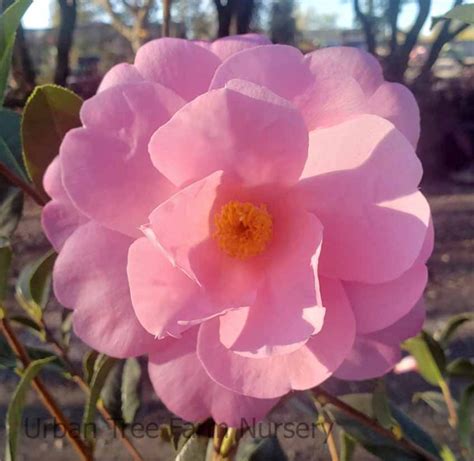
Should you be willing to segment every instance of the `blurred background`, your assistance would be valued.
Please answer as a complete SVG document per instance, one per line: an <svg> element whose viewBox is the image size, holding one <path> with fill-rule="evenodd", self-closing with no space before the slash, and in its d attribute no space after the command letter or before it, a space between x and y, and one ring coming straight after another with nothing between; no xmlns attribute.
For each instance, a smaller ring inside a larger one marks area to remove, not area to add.
<svg viewBox="0 0 474 461"><path fill-rule="evenodd" d="M172 0L34 0L17 35L6 106L20 111L35 85L53 82L70 88L85 98L92 96L105 72L116 63L133 60L134 52L146 41L166 35L191 39L210 40L231 34L253 32L265 34L274 42L295 45L305 53L323 47L345 45L366 49L380 59L387 79L409 85L421 108L422 132L418 150L425 172L422 188L432 206L436 236L435 251L429 263L430 281L425 295L428 311L427 330L434 331L451 315L474 310L474 28L454 21L440 21L433 26L433 20L463 1L445 0ZM445 420L422 403L414 404L411 399L414 392L427 389L427 385L417 374L388 377L389 392L393 400L442 442L450 442ZM13 238L16 256L12 281L26 263L43 254L50 247L41 232L39 207L27 201L24 216ZM25 442L21 452L26 453L26 445L37 448L36 452L29 450L22 459L42 459L47 453L50 460L71 459L66 442L51 439ZM49 382L71 417L80 420L83 396L73 385L51 376ZM328 460L322 441L320 450L314 451L314 440L282 441L289 460ZM154 397L148 382L143 382L145 406L140 410L138 421L165 421L170 416ZM472 325L460 329L450 351L451 357L474 357L474 337ZM105 439L98 442L98 459L127 459L115 442ZM1 421L16 381L1 373L0 416ZM166 450L160 452L156 441L138 440L137 444L150 459L165 459ZM300 420L304 417L298 409L282 406L271 418ZM27 416L48 418L36 401L27 408ZM49 309L48 314L52 324L61 325L60 309ZM80 363L83 350L77 343L72 349ZM337 392L343 384L332 381L328 386ZM0 0L0 10L7 7L13 0ZM373 459L362 454L359 461ZM356 387L346 385L346 390L354 391Z"/></svg>

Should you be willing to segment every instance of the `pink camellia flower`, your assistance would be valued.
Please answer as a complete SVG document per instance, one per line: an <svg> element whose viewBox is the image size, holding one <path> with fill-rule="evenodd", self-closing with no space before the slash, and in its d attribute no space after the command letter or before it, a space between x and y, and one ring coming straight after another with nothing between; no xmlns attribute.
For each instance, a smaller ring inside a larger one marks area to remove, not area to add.
<svg viewBox="0 0 474 461"><path fill-rule="evenodd" d="M261 418L287 392L312 388L332 376L350 380L368 379L385 374L400 360L399 342L419 331L425 314L420 300L427 278L425 263L432 251L433 237L428 204L418 189L422 171L415 149L419 134L419 112L412 94L401 85L384 82L380 66L372 56L353 48L328 48L303 56L296 48L269 44L264 38L252 35L225 39L209 44L167 38L149 42L138 51L134 64L119 64L106 75L96 96L84 103L81 113L82 127L68 133L44 180L52 201L44 208L43 223L47 235L59 254L54 271L54 289L59 302L74 309L73 320L76 334L95 349L119 358L148 354L149 373L157 394L173 412L193 422L212 416L216 421L238 426L242 418Z"/></svg>

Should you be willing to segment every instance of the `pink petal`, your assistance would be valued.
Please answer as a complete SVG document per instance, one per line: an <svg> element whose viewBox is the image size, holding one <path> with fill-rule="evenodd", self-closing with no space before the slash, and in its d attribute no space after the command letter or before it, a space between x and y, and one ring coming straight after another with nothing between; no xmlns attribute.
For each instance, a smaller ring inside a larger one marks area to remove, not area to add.
<svg viewBox="0 0 474 461"><path fill-rule="evenodd" d="M210 86L211 89L222 88L232 79L239 79L251 82L267 88L278 95L290 101L298 95L313 82L312 76L304 62L301 52L293 47L282 45L271 45L252 48L233 55L218 68Z"/></svg>
<svg viewBox="0 0 474 461"><path fill-rule="evenodd" d="M222 172L218 171L203 179L194 183L178 192L152 212L150 216L150 226L155 238L170 260L194 281L205 289L212 302L223 309L246 306L254 301L260 275L254 264L232 258L223 252L212 237L213 210L217 210L216 200L223 201L218 195L226 195Z"/></svg>
<svg viewBox="0 0 474 461"><path fill-rule="evenodd" d="M365 334L386 328L397 321L408 313L418 301L422 295L427 283L428 275L426 265L418 264L411 268L400 277L394 280L380 284L367 284L355 282L343 282L344 287L352 307L356 320L358 334Z"/></svg>
<svg viewBox="0 0 474 461"><path fill-rule="evenodd" d="M247 49L263 45L270 45L271 41L263 35L249 33L247 34L230 36L219 39L210 44L210 50L215 54L223 61L224 61L234 54Z"/></svg>
<svg viewBox="0 0 474 461"><path fill-rule="evenodd" d="M274 399L256 399L234 393L216 384L205 372L196 355L196 336L195 331L186 332L181 340L163 340L158 342L155 352L149 355L149 375L156 392L168 409L185 420L196 422L205 420L210 416L218 423L226 424L231 427L240 427L243 419L251 423L254 417L256 421L261 420L278 401Z"/></svg>
<svg viewBox="0 0 474 461"><path fill-rule="evenodd" d="M420 113L418 105L411 91L406 87L397 83L391 83L385 82L379 86L368 102L368 112L379 116L391 121L400 132L403 133L413 146L416 147L420 133Z"/></svg>
<svg viewBox="0 0 474 461"><path fill-rule="evenodd" d="M174 188L152 165L148 154L147 145L152 133L176 111L184 101L162 86L146 83L140 84L118 86L102 92L84 103L81 114L85 127L70 131L65 137L60 152L63 171L63 182L74 204L85 214L108 228L133 236L140 236L139 226L145 223L149 212L170 195Z"/></svg>
<svg viewBox="0 0 474 461"><path fill-rule="evenodd" d="M304 59L311 72L315 77L320 79L331 78L336 75L344 75L347 77L351 77L356 80L366 95L370 97L383 82L382 68L374 56L366 52L354 47L330 47L315 51L306 55Z"/></svg>
<svg viewBox="0 0 474 461"><path fill-rule="evenodd" d="M139 83L144 81L144 79L139 72L136 67L130 64L126 63L121 63L112 67L104 76L100 85L97 92L101 92L109 88L119 85L127 84L132 83Z"/></svg>
<svg viewBox="0 0 474 461"><path fill-rule="evenodd" d="M181 332L190 327L183 322L188 323L200 319L213 316L217 313L209 303L202 289L179 269L173 266L159 247L146 238L140 238L130 246L128 260L128 279L130 287L132 303L137 317L145 329L156 337L162 337L168 335L179 337Z"/></svg>
<svg viewBox="0 0 474 461"><path fill-rule="evenodd" d="M176 38L161 38L147 43L138 50L135 60L135 66L143 77L148 80L159 83L169 88L188 101L207 91L215 71L220 63L220 59L210 51L190 41Z"/></svg>
<svg viewBox="0 0 474 461"><path fill-rule="evenodd" d="M304 122L298 112L290 107L287 103L261 87L258 93L258 98L229 89L222 89L210 92L196 99L177 112L173 118L156 132L151 141L149 148L153 163L170 181L179 186L202 178L218 170L236 174L245 185L252 186L273 182L285 184L294 183L300 176L307 154L307 133ZM249 85L249 93L255 92L255 85Z"/></svg>
<svg viewBox="0 0 474 461"><path fill-rule="evenodd" d="M433 221L431 217L430 219L426 237L416 263L421 264L425 264L429 259L433 251L434 247L434 239L435 235Z"/></svg>
<svg viewBox="0 0 474 461"><path fill-rule="evenodd" d="M248 358L230 351L221 342L219 336L219 319L212 319L201 325L198 337L198 357L209 375L218 383L238 393L258 398L276 398L292 390L302 390L311 388L326 380L342 362L353 345L355 330L355 323L350 306L341 285L336 281L322 278L322 298L327 312L322 330L299 349L291 353L262 358Z"/></svg>
<svg viewBox="0 0 474 461"><path fill-rule="evenodd" d="M53 199L43 207L41 218L42 226L46 236L53 246L55 250L59 252L67 239L80 225L85 224L88 220L72 203L65 191L61 179L61 167L59 157L56 157L45 172L44 179L44 186L46 191Z"/></svg>
<svg viewBox="0 0 474 461"><path fill-rule="evenodd" d="M422 326L425 316L424 304L421 300L408 314L394 324L382 330L365 335L357 336L353 349L350 354L341 366L334 374L337 378L348 380L364 380L379 377L389 372L400 360L401 356L400 347L400 343L406 339L418 333Z"/></svg>
<svg viewBox="0 0 474 461"><path fill-rule="evenodd" d="M420 252L425 238L430 217L430 210L425 198L417 191L422 172L421 165L412 147L390 122L372 115L362 115L334 127L315 130L310 135L310 144L308 160L299 187L302 192L301 200L318 216L324 226L324 241L321 255L320 272L325 275L339 279L372 283L380 283L397 278L413 265Z"/></svg>
<svg viewBox="0 0 474 461"><path fill-rule="evenodd" d="M61 303L70 308L74 307L73 322L74 332L88 345L101 352L116 357L138 356L146 352L154 342L154 338L142 328L136 317L131 304L126 271L128 246L132 243L130 238L102 227L95 223L91 222L78 228L66 242L56 261L53 274L54 292Z"/></svg>
<svg viewBox="0 0 474 461"><path fill-rule="evenodd" d="M257 299L251 306L229 312L220 317L220 340L228 349L248 357L262 357L291 352L297 350L322 328L325 310L322 306L318 279L314 276L317 272L317 263L322 237L322 226L314 216L301 210L292 209L290 203L282 203L280 213L273 213L275 224L271 260L266 271L265 279L258 289Z"/></svg>

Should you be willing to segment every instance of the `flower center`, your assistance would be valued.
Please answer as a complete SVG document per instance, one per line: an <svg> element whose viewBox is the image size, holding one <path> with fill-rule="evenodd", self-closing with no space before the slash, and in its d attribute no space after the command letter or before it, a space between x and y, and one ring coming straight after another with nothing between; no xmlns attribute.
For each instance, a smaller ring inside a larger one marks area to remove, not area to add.
<svg viewBox="0 0 474 461"><path fill-rule="evenodd" d="M265 205L261 204L257 206L251 203L233 200L224 205L219 212L215 214L214 218L216 229L213 236L217 241L219 246L224 252L233 257L241 259L246 259L250 257L255 256L263 252L272 237L273 227L272 218Z"/></svg>

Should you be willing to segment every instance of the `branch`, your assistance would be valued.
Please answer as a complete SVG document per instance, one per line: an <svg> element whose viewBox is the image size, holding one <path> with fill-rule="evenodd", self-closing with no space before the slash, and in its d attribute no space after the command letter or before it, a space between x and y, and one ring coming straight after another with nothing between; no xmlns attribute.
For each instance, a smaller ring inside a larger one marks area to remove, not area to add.
<svg viewBox="0 0 474 461"><path fill-rule="evenodd" d="M75 431L73 431L72 427L39 377L35 377L32 382L33 387L39 396L45 407L54 419L59 422L64 429L65 434L77 452L80 458L84 461L92 461L92 456L89 449ZM0 329L14 353L21 362L24 368L27 368L31 361L26 350L19 341L6 318L0 319Z"/></svg>
<svg viewBox="0 0 474 461"><path fill-rule="evenodd" d="M375 55L376 53L376 41L375 36L372 25L372 21L361 10L359 0L354 0L354 9L357 18L360 22L364 31L364 34L366 38L367 47L367 51Z"/></svg>
<svg viewBox="0 0 474 461"><path fill-rule="evenodd" d="M323 406L329 403L333 405L360 423L368 427L375 432L387 438L400 445L407 450L416 454L426 461L439 461L439 459L432 454L405 437L397 438L391 431L380 426L375 420L368 417L368 416L352 407L336 397L318 387L314 390L312 392L317 401Z"/></svg>
<svg viewBox="0 0 474 461"><path fill-rule="evenodd" d="M118 13L114 10L110 0L95 0L99 5L103 7L110 17L112 22L112 25L116 30L118 32L130 42L133 40L133 35L130 27L126 25Z"/></svg>
<svg viewBox="0 0 474 461"><path fill-rule="evenodd" d="M388 4L387 13L388 20L390 25L391 32L390 43L390 54L396 54L398 47L398 19L400 11L400 0L390 0Z"/></svg>
<svg viewBox="0 0 474 461"><path fill-rule="evenodd" d="M39 206L43 206L47 203L44 199L42 195L28 183L17 176L11 173L4 165L0 163L0 175L2 175L13 185L21 189L35 201Z"/></svg>
<svg viewBox="0 0 474 461"><path fill-rule="evenodd" d="M418 15L412 27L406 36L404 44L402 46L402 53L401 51L403 62L404 64L408 64L409 57L411 52L416 44L420 33L422 28L428 17L431 7L431 0L418 0L419 8Z"/></svg>

